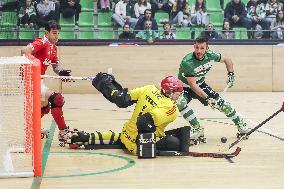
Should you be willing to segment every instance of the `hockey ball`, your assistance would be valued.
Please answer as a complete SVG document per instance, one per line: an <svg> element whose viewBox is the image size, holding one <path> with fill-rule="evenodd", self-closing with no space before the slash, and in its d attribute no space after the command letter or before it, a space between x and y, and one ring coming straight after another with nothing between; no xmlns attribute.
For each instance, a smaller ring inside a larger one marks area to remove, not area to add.
<svg viewBox="0 0 284 189"><path fill-rule="evenodd" d="M222 137L221 140L222 143L226 143L227 142L227 138L226 137Z"/></svg>

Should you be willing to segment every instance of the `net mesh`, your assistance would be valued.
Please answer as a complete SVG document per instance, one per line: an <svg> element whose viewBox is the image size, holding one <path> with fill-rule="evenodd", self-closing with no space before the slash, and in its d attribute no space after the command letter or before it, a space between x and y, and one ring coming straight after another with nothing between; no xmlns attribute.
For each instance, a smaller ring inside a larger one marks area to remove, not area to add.
<svg viewBox="0 0 284 189"><path fill-rule="evenodd" d="M1 145L0 152L0 174L3 173L26 172L33 171L32 150L33 145L32 128L32 118L33 104L32 97L33 93L32 84L32 64L26 57L2 57L0 60L0 141Z"/></svg>

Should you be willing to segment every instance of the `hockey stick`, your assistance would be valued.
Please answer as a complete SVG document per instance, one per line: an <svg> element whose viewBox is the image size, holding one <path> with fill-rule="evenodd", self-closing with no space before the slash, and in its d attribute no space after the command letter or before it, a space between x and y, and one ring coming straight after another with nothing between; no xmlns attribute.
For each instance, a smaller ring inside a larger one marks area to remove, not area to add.
<svg viewBox="0 0 284 189"><path fill-rule="evenodd" d="M91 81L96 77L88 77L90 76L85 77L81 77L65 76L57 76L45 75L41 75L41 78L46 78L57 79L61 79L65 80L63 79L70 80L82 80Z"/></svg>
<svg viewBox="0 0 284 189"><path fill-rule="evenodd" d="M237 147L235 151L232 153L217 153L199 152L189 152L171 151L158 151L157 154L159 156L186 156L199 157L203 157L220 158L232 158L236 157L240 153L241 149L240 147Z"/></svg>
<svg viewBox="0 0 284 189"><path fill-rule="evenodd" d="M234 142L231 145L230 143L229 149L236 145L237 144L241 141L246 138L255 131L269 121L278 114L282 111L284 112L284 103L283 101L282 107L277 111L270 116L258 125L249 131L249 132L242 136Z"/></svg>

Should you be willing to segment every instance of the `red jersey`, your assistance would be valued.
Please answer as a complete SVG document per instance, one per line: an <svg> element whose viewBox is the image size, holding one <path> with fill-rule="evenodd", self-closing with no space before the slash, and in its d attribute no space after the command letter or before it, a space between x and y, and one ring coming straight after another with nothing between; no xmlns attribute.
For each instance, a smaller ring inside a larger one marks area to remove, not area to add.
<svg viewBox="0 0 284 189"><path fill-rule="evenodd" d="M46 37L44 34L44 36L36 39L31 43L28 45L31 46L33 53L32 53L36 58L40 60L41 64L41 74L44 75L46 71L48 66L51 64L58 64L59 58L58 60L57 51L57 46L55 45L50 44L50 43Z"/></svg>

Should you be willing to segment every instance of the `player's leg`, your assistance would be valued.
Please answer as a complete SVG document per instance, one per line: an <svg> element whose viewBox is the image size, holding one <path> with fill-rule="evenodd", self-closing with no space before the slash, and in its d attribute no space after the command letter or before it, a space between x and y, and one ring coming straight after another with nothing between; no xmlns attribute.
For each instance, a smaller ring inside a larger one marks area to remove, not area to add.
<svg viewBox="0 0 284 189"><path fill-rule="evenodd" d="M48 89L45 94L45 98L48 99L48 103L50 104L51 113L53 118L56 123L59 130L58 137L58 138L61 143L59 144L64 146L64 142L65 143L67 139L67 135L69 131L69 127L66 125L64 117L62 108L64 104L65 103L64 98L61 93L59 93L52 91Z"/></svg>
<svg viewBox="0 0 284 189"><path fill-rule="evenodd" d="M120 142L119 138L120 134L118 132L114 132L110 130L105 132L99 132L97 131L93 133L88 133L83 131L73 130L75 131L71 131L68 135L67 143L68 143L70 148L77 148L83 145L88 149L95 148L91 146L100 145L107 145L120 144Z"/></svg>
<svg viewBox="0 0 284 189"><path fill-rule="evenodd" d="M227 117L231 119L237 127L240 134L241 136L249 131L249 129L246 122L245 121L239 114L233 106L231 106L231 104L225 100L217 93L210 87L205 83L204 82L201 86L203 90L210 98L214 98L218 103L219 104L215 107L221 112L224 113ZM200 99L201 102L206 106L208 106L208 104L205 99Z"/></svg>
<svg viewBox="0 0 284 189"><path fill-rule="evenodd" d="M194 113L192 109L188 106L188 102L192 100L193 97L196 98L189 88L184 88L184 93L182 97L177 101L177 105L181 115L183 116L185 120L187 120L190 124L191 130L190 128L191 144L195 144L207 142L204 136L204 128L202 127L201 126Z"/></svg>

